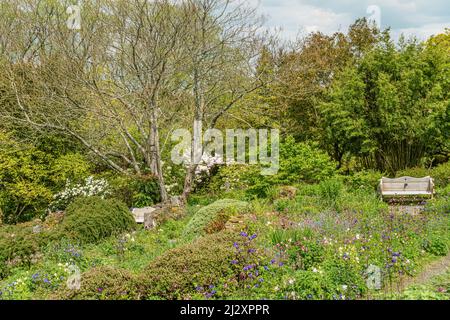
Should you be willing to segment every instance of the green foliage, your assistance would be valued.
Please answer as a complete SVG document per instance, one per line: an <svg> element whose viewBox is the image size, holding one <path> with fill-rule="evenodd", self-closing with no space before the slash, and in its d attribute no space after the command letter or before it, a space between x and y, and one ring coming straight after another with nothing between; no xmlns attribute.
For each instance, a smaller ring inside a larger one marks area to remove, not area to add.
<svg viewBox="0 0 450 320"><path fill-rule="evenodd" d="M361 171L358 171L351 174L343 177L345 182L349 185L350 188L358 190L359 189L364 189L370 191L375 191L379 184L380 180L384 174L375 170L365 170Z"/></svg>
<svg viewBox="0 0 450 320"><path fill-rule="evenodd" d="M112 187L112 192L111 197L122 201L129 207L144 207L153 205L156 203L160 202L159 188L156 179L152 176L127 176L119 175L110 179L110 183Z"/></svg>
<svg viewBox="0 0 450 320"><path fill-rule="evenodd" d="M117 200L111 199L103 199L99 197L90 197L86 198L80 198L76 200L67 208L65 217L59 229L62 236L84 243L94 243L106 237L133 229L135 226L134 218L125 204Z"/></svg>
<svg viewBox="0 0 450 320"><path fill-rule="evenodd" d="M249 204L246 202L230 199L223 199L215 202L207 206L202 208L196 212L187 225L184 231L184 235L188 238L192 238L201 235L205 233L207 228L217 219L222 221L228 217L228 218L232 215L238 213L245 213L249 208ZM222 215L226 215L225 217Z"/></svg>
<svg viewBox="0 0 450 320"><path fill-rule="evenodd" d="M275 185L291 185L303 182L310 183L318 182L331 177L335 174L336 165L325 152L319 149L316 144L298 143L289 135L280 145L280 161L278 174L266 176L261 175L261 166L241 166L235 165L227 167L221 167L217 175L213 177L209 187L215 192L223 192L223 190L237 189L240 190L245 189L248 198L261 197L267 197Z"/></svg>
<svg viewBox="0 0 450 320"><path fill-rule="evenodd" d="M87 161L85 157L81 154L75 153L69 153L61 156L55 160L49 173L56 187L60 188L64 187L68 180L69 181L74 183L78 183L80 182L88 177L91 171L91 165Z"/></svg>
<svg viewBox="0 0 450 320"><path fill-rule="evenodd" d="M0 208L3 212L5 222L12 223L30 220L38 212L43 210L49 202L52 196L52 192L47 183L48 175L48 165L51 160L48 155L31 146L20 145L10 138L11 137L0 132L0 152L2 155L0 159Z"/></svg>
<svg viewBox="0 0 450 320"><path fill-rule="evenodd" d="M343 184L340 180L336 179L327 179L329 180L322 181L319 185L319 193L322 199L329 205L333 205L341 194L344 188Z"/></svg>
<svg viewBox="0 0 450 320"><path fill-rule="evenodd" d="M126 270L114 268L107 266L93 268L81 275L81 281L79 290L70 289L65 286L50 296L52 299L73 300L139 300L142 296L142 291L141 284L138 277L132 274Z"/></svg>
<svg viewBox="0 0 450 320"><path fill-rule="evenodd" d="M402 170L397 173L397 177L403 176L422 177L427 176L431 176L434 180L435 185L438 187L444 187L450 184L450 162L446 162L438 165L438 166L432 168L416 167Z"/></svg>
<svg viewBox="0 0 450 320"><path fill-rule="evenodd" d="M407 42L403 40L396 46L386 32L378 44L363 56L359 62L348 66L337 78L329 95L329 100L320 104L321 114L323 118L324 134L323 141L334 158L341 163L344 155L348 153L360 158L365 166L392 173L405 168L419 165L423 157L435 154L437 150L448 152L448 130L446 130L449 108L448 72L442 53L436 51L428 52L419 44L413 41Z"/></svg>
<svg viewBox="0 0 450 320"><path fill-rule="evenodd" d="M448 236L447 235L431 234L425 240L423 246L424 248L427 252L437 256L446 256L449 251L449 245L450 241Z"/></svg>
<svg viewBox="0 0 450 320"><path fill-rule="evenodd" d="M273 177L277 184L291 185L302 182L313 183L321 181L334 175L335 171L336 165L325 152L319 149L317 145L302 143L296 143L292 137L287 137L280 147L280 170L278 174Z"/></svg>
<svg viewBox="0 0 450 320"><path fill-rule="evenodd" d="M4 134L0 131L0 151L3 155L0 159L0 209L4 214L4 222L9 223L14 223L27 221L38 215L43 215L51 201L54 193L62 187L63 187L67 180L74 181L78 181L85 178L89 174L90 166L82 155L78 154L68 154L59 156L44 152L32 145L20 144L13 139L10 134Z"/></svg>
<svg viewBox="0 0 450 320"><path fill-rule="evenodd" d="M41 232L37 233L33 232L33 228L40 224L33 222L29 222L15 225L7 225L0 227L0 267L3 277L5 277L11 268L17 267L25 265L29 266L38 261L41 255L41 250L46 244L54 239L53 230L44 228Z"/></svg>
<svg viewBox="0 0 450 320"><path fill-rule="evenodd" d="M218 282L219 279L223 279L233 274L232 266L230 262L234 256L234 250L233 243L236 239L236 235L225 232L218 233L202 237L196 241L168 251L149 264L142 274L148 297L157 297L168 299L181 299L191 297L196 291L196 287L207 287Z"/></svg>

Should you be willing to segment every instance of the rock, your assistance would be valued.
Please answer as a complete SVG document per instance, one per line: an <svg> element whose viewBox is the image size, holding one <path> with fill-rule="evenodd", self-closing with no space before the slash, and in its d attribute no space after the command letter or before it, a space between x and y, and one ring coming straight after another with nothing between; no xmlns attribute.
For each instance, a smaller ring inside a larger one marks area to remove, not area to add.
<svg viewBox="0 0 450 320"><path fill-rule="evenodd" d="M32 230L34 234L36 234L41 233L42 229L42 226L40 225L35 225Z"/></svg>
<svg viewBox="0 0 450 320"><path fill-rule="evenodd" d="M279 188L278 197L281 198L294 199L297 193L297 188L296 188L292 186L283 186Z"/></svg>
<svg viewBox="0 0 450 320"><path fill-rule="evenodd" d="M149 214L150 214L156 210L154 207L144 207L142 208L134 208L132 209L132 213L135 219L136 223L144 223L145 221L145 216Z"/></svg>
<svg viewBox="0 0 450 320"><path fill-rule="evenodd" d="M156 227L157 226L156 217L154 211L156 211L156 208L155 210L151 212L147 212L144 216L144 227L146 230L150 230Z"/></svg>
<svg viewBox="0 0 450 320"><path fill-rule="evenodd" d="M184 216L184 211L182 206L173 205L172 202L177 200L172 199L167 203L161 203L151 208L154 210L144 214L144 225L145 229L152 229L170 219L176 220Z"/></svg>
<svg viewBox="0 0 450 320"><path fill-rule="evenodd" d="M52 212L48 214L44 221L43 226L46 230L55 228L55 227L61 223L64 218L65 214L66 213L62 211L58 211L56 212Z"/></svg>

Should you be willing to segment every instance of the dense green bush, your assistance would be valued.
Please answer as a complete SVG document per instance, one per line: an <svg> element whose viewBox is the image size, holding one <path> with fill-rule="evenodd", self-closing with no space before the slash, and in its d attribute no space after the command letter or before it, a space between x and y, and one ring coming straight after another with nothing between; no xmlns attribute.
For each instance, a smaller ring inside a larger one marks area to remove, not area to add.
<svg viewBox="0 0 450 320"><path fill-rule="evenodd" d="M135 224L134 218L125 204L117 200L111 199L103 199L99 197L89 197L85 198L80 198L76 200L67 208L65 217L59 229L62 237L66 237L84 243L94 243L106 237L124 232L134 228Z"/></svg>
<svg viewBox="0 0 450 320"><path fill-rule="evenodd" d="M151 298L156 296L167 299L171 299L190 298L196 291L196 287L207 287L215 284L220 280L232 275L233 271L231 262L235 254L233 244L237 237L236 235L226 232L221 232L214 234L205 236L192 243L184 245L168 251L151 262L148 266L142 273L143 279L147 292L147 297Z"/></svg>
<svg viewBox="0 0 450 320"><path fill-rule="evenodd" d="M154 205L156 203L160 202L159 188L155 177L150 175L146 176L128 176L118 175L120 176L115 176L109 179L112 190L111 198L114 198L122 201L129 207L142 207Z"/></svg>
<svg viewBox="0 0 450 320"><path fill-rule="evenodd" d="M346 184L353 189L365 189L371 191L376 190L379 184L380 180L385 174L374 170L362 170L364 171L359 171L343 177Z"/></svg>
<svg viewBox="0 0 450 320"><path fill-rule="evenodd" d="M2 155L0 158L0 209L4 214L4 222L11 223L26 222L33 218L44 214L52 199L53 194L59 191L63 187L67 180L75 182L87 176L90 170L90 166L83 155L76 153L70 153L63 155L56 152L56 154L46 152L33 145L24 144L15 140L11 134L5 134L0 131L0 152Z"/></svg>
<svg viewBox="0 0 450 320"><path fill-rule="evenodd" d="M437 256L446 256L449 251L449 241L448 237L439 235L437 234L432 234L424 240L424 248L427 252Z"/></svg>
<svg viewBox="0 0 450 320"><path fill-rule="evenodd" d="M427 176L431 176L434 180L436 187L444 187L450 184L450 162L447 162L430 169L425 168L421 167L418 167L407 169L397 172L396 177L404 176L421 177Z"/></svg>
<svg viewBox="0 0 450 320"><path fill-rule="evenodd" d="M11 267L15 267L23 265L29 265L38 261L41 249L44 246L49 242L55 239L56 237L52 230L46 229L42 229L39 233L33 232L33 228L40 224L36 222L30 222L14 225L5 225L0 228L0 272L3 276L7 276L7 272Z"/></svg>
<svg viewBox="0 0 450 320"><path fill-rule="evenodd" d="M280 145L280 160L278 173L274 175L263 176L261 173L262 167L259 165L240 165L224 166L219 169L217 174L212 178L209 186L209 190L216 193L231 190L246 190L246 194L248 198L261 197L267 197L272 187L278 185L291 185L301 183L315 183L331 177L336 173L336 163L332 161L328 155L315 144L297 143L293 138L289 136Z"/></svg>
<svg viewBox="0 0 450 320"><path fill-rule="evenodd" d="M329 180L322 181L319 185L319 193L322 199L329 205L331 205L335 203L343 191L343 184L340 180L336 179L327 179Z"/></svg>
<svg viewBox="0 0 450 320"><path fill-rule="evenodd" d="M67 286L63 287L54 294L50 296L51 299L76 300L139 300L142 296L142 288L138 278L126 270L105 266L94 268L82 274L81 275L81 281L79 290L67 288Z"/></svg>
<svg viewBox="0 0 450 320"><path fill-rule="evenodd" d="M238 213L242 213L248 211L249 206L250 205L246 202L230 199L223 199L215 202L207 206L202 208L196 212L187 225L184 231L184 235L189 238L195 237L205 233L207 227L211 225L216 219L223 221L225 217L223 216L225 215L229 217L233 214Z"/></svg>

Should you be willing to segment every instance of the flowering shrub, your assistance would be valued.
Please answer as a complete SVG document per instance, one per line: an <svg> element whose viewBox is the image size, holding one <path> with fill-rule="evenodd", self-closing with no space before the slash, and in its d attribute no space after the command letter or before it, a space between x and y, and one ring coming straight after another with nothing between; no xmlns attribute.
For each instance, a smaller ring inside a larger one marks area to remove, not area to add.
<svg viewBox="0 0 450 320"><path fill-rule="evenodd" d="M104 179L96 179L90 175L83 184L71 184L70 181L67 181L65 189L61 192L57 193L53 198L53 201L50 206L50 211L64 210L72 201L78 197L86 197L97 196L103 198L111 193L109 189L109 183Z"/></svg>
<svg viewBox="0 0 450 320"><path fill-rule="evenodd" d="M71 273L69 263L57 263L59 264L46 265L38 269L24 271L13 276L1 282L0 283L0 300L5 300L30 299L34 294L38 294L44 292L52 292L66 285L67 278Z"/></svg>

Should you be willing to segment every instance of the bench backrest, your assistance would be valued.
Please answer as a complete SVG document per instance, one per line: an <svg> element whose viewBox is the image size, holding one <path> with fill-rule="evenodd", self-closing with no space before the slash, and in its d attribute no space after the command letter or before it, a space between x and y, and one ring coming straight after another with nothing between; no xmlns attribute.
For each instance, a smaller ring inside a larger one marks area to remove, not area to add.
<svg viewBox="0 0 450 320"><path fill-rule="evenodd" d="M432 178L428 176L423 178L404 177L396 178L388 178L382 177L380 185L381 191L423 191L432 192Z"/></svg>

